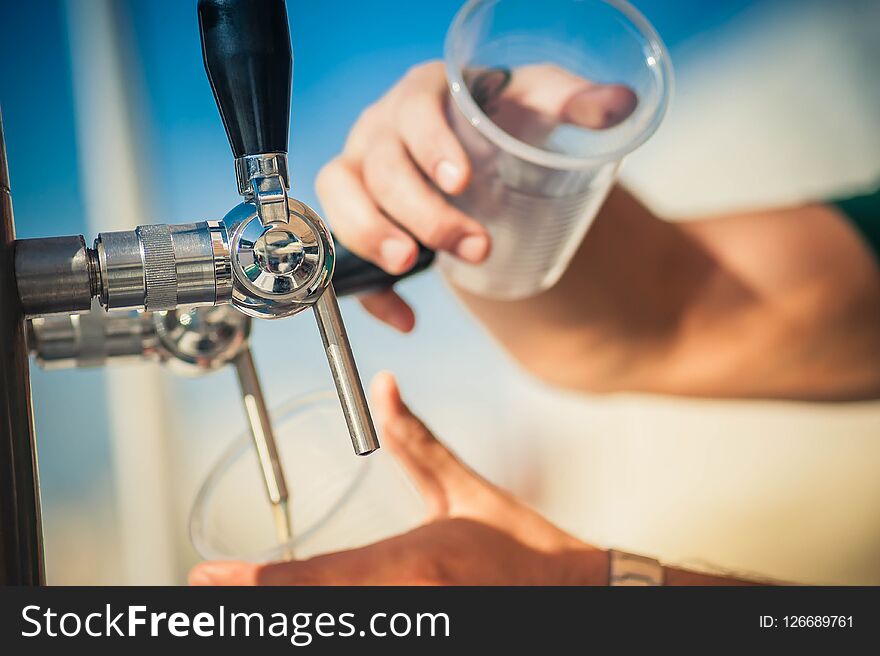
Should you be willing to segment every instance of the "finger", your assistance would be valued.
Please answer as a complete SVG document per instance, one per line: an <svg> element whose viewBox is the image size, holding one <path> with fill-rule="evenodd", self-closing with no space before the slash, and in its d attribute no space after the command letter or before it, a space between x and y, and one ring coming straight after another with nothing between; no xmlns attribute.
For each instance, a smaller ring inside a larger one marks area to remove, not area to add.
<svg viewBox="0 0 880 656"><path fill-rule="evenodd" d="M191 586L245 586L268 585L357 585L366 583L365 577L375 564L370 562L369 553L360 555L342 552L304 561L289 561L259 565L244 562L230 561L204 562L198 565L190 572L189 580Z"/></svg>
<svg viewBox="0 0 880 656"><path fill-rule="evenodd" d="M598 84L581 77L563 68L553 65L522 66L514 71L507 94L517 99L522 105L542 114L591 129L602 129L612 127L623 121L635 110L638 100L636 95L628 86L617 84Z"/></svg>
<svg viewBox="0 0 880 656"><path fill-rule="evenodd" d="M329 585L327 568L321 562L310 564L310 561L290 561L260 565L245 562L227 561L199 563L190 573L189 578L190 586L246 586L269 585ZM339 583L357 584L361 582L350 575L359 571L350 572L339 570L336 578Z"/></svg>
<svg viewBox="0 0 880 656"><path fill-rule="evenodd" d="M489 236L485 229L477 222L452 206L434 189L428 183L419 171L399 138L389 132L388 136L377 140L365 155L363 173L364 182L372 197L388 216L405 228L422 243L432 249L447 251L468 262L479 263L489 254Z"/></svg>
<svg viewBox="0 0 880 656"><path fill-rule="evenodd" d="M388 324L402 333L411 332L415 324L415 314L409 305L392 289L388 289L363 295L358 299L366 311L376 318Z"/></svg>
<svg viewBox="0 0 880 656"><path fill-rule="evenodd" d="M471 173L471 166L468 158L458 139L447 122L445 111L446 94L445 77L441 77L441 86L432 93L420 93L407 101L401 114L399 129L401 138L407 150L420 169L444 192L454 195L461 193L468 184Z"/></svg>
<svg viewBox="0 0 880 656"><path fill-rule="evenodd" d="M209 561L200 563L193 568L189 574L189 584L193 586L242 586L255 585L257 581L258 567L251 563L232 561Z"/></svg>
<svg viewBox="0 0 880 656"><path fill-rule="evenodd" d="M472 493L475 485L483 480L462 464L452 452L436 438L426 426L412 413L403 400L393 375L383 371L375 377L371 386L372 405L380 424L385 444L394 454L421 493L428 507L429 517L434 518L450 515L461 496Z"/></svg>
<svg viewBox="0 0 880 656"><path fill-rule="evenodd" d="M214 586L243 585L313 585L422 585L437 584L438 578L433 567L432 549L436 544L438 526L426 525L367 546L323 555L300 561L287 561L260 565L235 561L202 562L191 571L190 580L191 585Z"/></svg>
<svg viewBox="0 0 880 656"><path fill-rule="evenodd" d="M384 215L370 197L363 185L353 163L341 158L337 158L325 166L321 171L316 182L316 189L328 220L332 224L335 236L357 255L374 263L389 273L396 275L404 273L412 268L418 255L418 247L413 238Z"/></svg>

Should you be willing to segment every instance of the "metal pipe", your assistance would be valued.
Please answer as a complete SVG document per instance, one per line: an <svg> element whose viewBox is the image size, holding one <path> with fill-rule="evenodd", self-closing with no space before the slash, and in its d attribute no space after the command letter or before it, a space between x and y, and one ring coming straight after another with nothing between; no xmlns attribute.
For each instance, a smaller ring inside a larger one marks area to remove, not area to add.
<svg viewBox="0 0 880 656"><path fill-rule="evenodd" d="M250 348L245 346L233 360L249 425L255 444L269 499L273 505L284 503L288 500L288 492L276 445L270 417L259 380Z"/></svg>
<svg viewBox="0 0 880 656"><path fill-rule="evenodd" d="M113 362L144 358L156 351L156 331L151 312L103 312L97 302L93 301L92 311L80 314L39 317L29 320L28 347L38 365L45 369L64 369L74 367L98 367Z"/></svg>
<svg viewBox="0 0 880 656"><path fill-rule="evenodd" d="M171 310L181 305L212 305L230 300L232 285L226 230L221 222L212 221L179 225L159 224L138 226L135 230L100 233L95 243L99 268L101 304L109 309Z"/></svg>
<svg viewBox="0 0 880 656"><path fill-rule="evenodd" d="M63 313L88 311L95 291L95 274L85 241L81 235L55 237L18 240L15 245L15 269L19 298L27 316L39 316Z"/></svg>
<svg viewBox="0 0 880 656"><path fill-rule="evenodd" d="M378 449L380 445L354 358L332 284L327 286L313 307L320 332L354 449L357 455L367 455Z"/></svg>
<svg viewBox="0 0 880 656"><path fill-rule="evenodd" d="M183 305L214 305L228 301L232 292L232 276L226 229L222 222L207 221L180 225L159 224L139 226L135 229L99 233L93 249L87 249L82 235L19 240L15 248L15 268L19 296L26 315L30 318L54 314L89 311L93 296L107 309L171 310Z"/></svg>

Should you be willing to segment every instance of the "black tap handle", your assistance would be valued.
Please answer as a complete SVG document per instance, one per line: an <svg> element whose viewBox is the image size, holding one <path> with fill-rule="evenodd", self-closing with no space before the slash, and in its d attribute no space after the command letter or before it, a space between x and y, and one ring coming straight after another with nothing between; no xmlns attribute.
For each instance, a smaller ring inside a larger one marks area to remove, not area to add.
<svg viewBox="0 0 880 656"><path fill-rule="evenodd" d="M287 153L288 146L292 60L289 28L284 0L198 0L198 12L202 49L206 71L235 157L278 152Z"/></svg>
<svg viewBox="0 0 880 656"><path fill-rule="evenodd" d="M388 274L377 266L359 257L337 242L335 246L336 260L332 282L337 295L341 296L379 290L390 287L397 282L427 269L433 263L435 252L420 244L418 256L414 265L410 270L402 274L396 275Z"/></svg>

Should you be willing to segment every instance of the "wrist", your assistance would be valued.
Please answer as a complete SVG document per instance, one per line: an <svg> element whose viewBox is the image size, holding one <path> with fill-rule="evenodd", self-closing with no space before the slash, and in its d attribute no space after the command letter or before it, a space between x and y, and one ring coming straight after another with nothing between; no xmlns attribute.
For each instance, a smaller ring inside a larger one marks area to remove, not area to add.
<svg viewBox="0 0 880 656"><path fill-rule="evenodd" d="M565 585L596 586L607 586L609 581L609 551L590 546L580 549L568 551L562 554L563 564L563 581Z"/></svg>

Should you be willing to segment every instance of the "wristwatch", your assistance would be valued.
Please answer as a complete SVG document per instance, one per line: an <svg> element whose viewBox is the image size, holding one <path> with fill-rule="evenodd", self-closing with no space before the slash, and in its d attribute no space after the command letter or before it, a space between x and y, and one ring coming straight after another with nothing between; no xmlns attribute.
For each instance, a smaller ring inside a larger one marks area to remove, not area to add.
<svg viewBox="0 0 880 656"><path fill-rule="evenodd" d="M609 553L609 586L662 586L664 578L663 566L657 559L611 549Z"/></svg>

